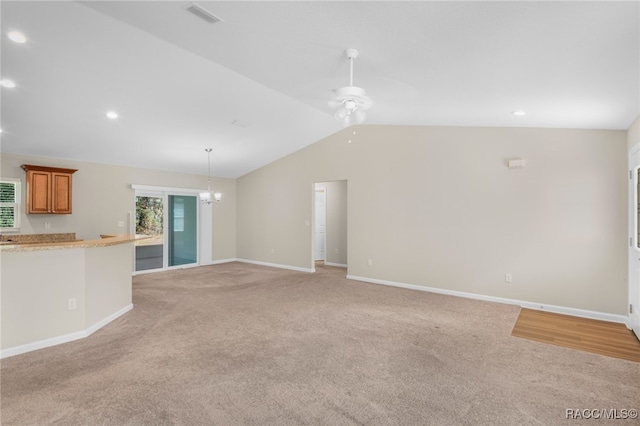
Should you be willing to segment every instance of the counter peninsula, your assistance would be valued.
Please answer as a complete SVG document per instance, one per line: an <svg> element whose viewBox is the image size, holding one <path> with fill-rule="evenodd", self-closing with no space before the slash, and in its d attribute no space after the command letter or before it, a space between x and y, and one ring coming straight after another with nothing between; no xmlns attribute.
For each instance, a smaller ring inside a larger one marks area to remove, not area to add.
<svg viewBox="0 0 640 426"><path fill-rule="evenodd" d="M6 357L86 337L132 309L132 285L133 255L135 235L112 235L94 240L82 240L61 242L9 244L0 245L0 295L1 311L0 358Z"/></svg>

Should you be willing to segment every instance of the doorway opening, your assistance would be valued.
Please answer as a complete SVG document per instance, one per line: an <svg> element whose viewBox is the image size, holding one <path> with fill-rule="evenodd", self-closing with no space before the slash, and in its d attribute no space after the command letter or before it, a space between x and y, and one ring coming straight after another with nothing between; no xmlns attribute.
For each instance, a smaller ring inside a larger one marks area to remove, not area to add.
<svg viewBox="0 0 640 426"><path fill-rule="evenodd" d="M326 187L321 184L316 184L315 191L315 223L314 221L315 242L314 259L316 263L320 262L324 263L326 260Z"/></svg>
<svg viewBox="0 0 640 426"><path fill-rule="evenodd" d="M314 184L314 206L312 242L313 263L314 269L319 266L329 266L347 268L347 244L348 240L347 225L347 180L318 182Z"/></svg>

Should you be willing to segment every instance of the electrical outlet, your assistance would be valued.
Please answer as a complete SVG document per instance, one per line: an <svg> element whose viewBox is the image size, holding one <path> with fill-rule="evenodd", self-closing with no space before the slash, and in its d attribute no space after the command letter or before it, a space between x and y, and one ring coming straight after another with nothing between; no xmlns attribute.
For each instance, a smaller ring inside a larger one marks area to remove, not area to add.
<svg viewBox="0 0 640 426"><path fill-rule="evenodd" d="M335 248L335 254L339 254L339 249L337 248Z"/></svg>
<svg viewBox="0 0 640 426"><path fill-rule="evenodd" d="M374 265L373 264L372 259L368 259L367 261L367 265L370 266Z"/></svg>
<svg viewBox="0 0 640 426"><path fill-rule="evenodd" d="M117 227L123 228L125 226L125 222L123 221L117 221Z"/></svg>
<svg viewBox="0 0 640 426"><path fill-rule="evenodd" d="M512 275L508 273L506 274L505 275L505 282L508 283L512 283L513 279Z"/></svg>
<svg viewBox="0 0 640 426"><path fill-rule="evenodd" d="M69 299L68 300L68 310L75 310L77 307L76 299L75 298L71 298Z"/></svg>
<svg viewBox="0 0 640 426"><path fill-rule="evenodd" d="M273 248L270 249L270 254L274 254L275 253L275 249Z"/></svg>

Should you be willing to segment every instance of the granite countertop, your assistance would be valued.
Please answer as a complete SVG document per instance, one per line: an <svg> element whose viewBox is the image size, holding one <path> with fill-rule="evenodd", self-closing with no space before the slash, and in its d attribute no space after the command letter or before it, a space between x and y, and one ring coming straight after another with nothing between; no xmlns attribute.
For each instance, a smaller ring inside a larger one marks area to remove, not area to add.
<svg viewBox="0 0 640 426"><path fill-rule="evenodd" d="M42 243L63 242L76 241L76 233L47 233L45 234L6 234L0 235L0 244L13 244L36 243Z"/></svg>
<svg viewBox="0 0 640 426"><path fill-rule="evenodd" d="M137 239L134 234L111 234L109 235L101 235L102 239L88 240L58 241L37 242L33 243L28 242L14 243L7 241L3 242L0 246L0 253L32 251L51 250L78 248L88 248L103 247L133 242Z"/></svg>

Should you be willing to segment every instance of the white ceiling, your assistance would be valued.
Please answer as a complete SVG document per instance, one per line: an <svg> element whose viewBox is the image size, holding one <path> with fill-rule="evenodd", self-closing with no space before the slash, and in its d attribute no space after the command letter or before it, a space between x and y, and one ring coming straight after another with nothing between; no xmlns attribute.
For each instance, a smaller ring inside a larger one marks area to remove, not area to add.
<svg viewBox="0 0 640 426"><path fill-rule="evenodd" d="M1 76L17 81L14 89L2 88L2 152L17 153L202 174L207 174L206 147L213 147L212 168L215 176L236 178L341 130L327 104L335 89L348 85L349 75L344 49L351 46L361 51L355 63L355 84L364 88L374 101L366 124L497 126L627 129L640 112L640 2L489 2L301 1L291 2L200 1L196 2L225 21L210 25L184 10L189 1L1 1ZM5 36L9 30L22 30L29 42L16 45ZM117 120L106 119L105 112L112 109L121 115ZM510 112L524 109L528 115L519 118ZM248 128L235 126L234 119L250 124Z"/></svg>

